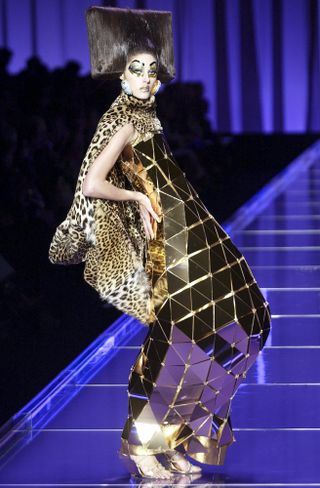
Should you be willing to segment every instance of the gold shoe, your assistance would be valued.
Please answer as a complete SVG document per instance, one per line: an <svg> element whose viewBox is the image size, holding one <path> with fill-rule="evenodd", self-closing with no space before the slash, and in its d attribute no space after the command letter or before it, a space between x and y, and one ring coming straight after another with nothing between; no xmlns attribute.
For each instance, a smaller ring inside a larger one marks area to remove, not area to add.
<svg viewBox="0 0 320 488"><path fill-rule="evenodd" d="M167 462L167 466L170 471L174 473L182 473L186 474L195 473L200 473L203 469L199 466L193 465L189 460L185 458L184 454L183 454L175 450L165 451L164 455Z"/></svg>
<svg viewBox="0 0 320 488"><path fill-rule="evenodd" d="M175 476L171 471L166 469L157 459L155 456L149 455L142 455L140 456L130 455L123 453L120 448L118 451L119 458L123 461L132 476L138 475L144 478L152 478L171 479Z"/></svg>

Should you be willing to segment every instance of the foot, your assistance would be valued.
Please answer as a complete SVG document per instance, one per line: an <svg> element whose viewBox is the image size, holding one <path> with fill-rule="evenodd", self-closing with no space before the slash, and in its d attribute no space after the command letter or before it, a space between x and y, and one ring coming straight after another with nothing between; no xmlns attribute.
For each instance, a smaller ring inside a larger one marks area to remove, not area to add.
<svg viewBox="0 0 320 488"><path fill-rule="evenodd" d="M193 465L190 461L186 459L184 455L178 451L174 450L169 450L164 453L169 465L169 469L173 472L186 473L200 473L202 470L200 466Z"/></svg>
<svg viewBox="0 0 320 488"><path fill-rule="evenodd" d="M144 477L148 477L166 479L170 479L174 477L174 475L171 471L166 469L157 459L154 455L130 455L130 459L135 463L138 469L141 476Z"/></svg>

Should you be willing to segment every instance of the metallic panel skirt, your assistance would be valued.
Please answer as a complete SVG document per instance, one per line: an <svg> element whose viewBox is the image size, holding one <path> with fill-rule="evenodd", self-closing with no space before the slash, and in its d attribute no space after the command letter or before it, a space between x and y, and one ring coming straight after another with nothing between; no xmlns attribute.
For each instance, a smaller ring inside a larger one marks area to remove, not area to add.
<svg viewBox="0 0 320 488"><path fill-rule="evenodd" d="M148 332L130 372L128 385L129 413L121 435L122 451L131 454L156 454L181 446L190 457L202 463L220 465L224 463L227 449L235 440L230 419L232 398L266 342L270 329L270 309L244 257L223 229L205 207L175 161L164 136L160 133L139 142L132 149L131 157L122 163L134 184L145 191L155 206L162 210L162 222L156 226L156 238L149 242L146 258L146 268L151 279L153 313Z"/></svg>

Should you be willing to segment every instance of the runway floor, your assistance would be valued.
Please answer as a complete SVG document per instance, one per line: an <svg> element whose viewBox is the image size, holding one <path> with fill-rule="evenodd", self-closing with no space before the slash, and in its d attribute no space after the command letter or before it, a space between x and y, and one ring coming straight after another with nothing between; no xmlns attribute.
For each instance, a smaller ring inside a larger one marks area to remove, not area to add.
<svg viewBox="0 0 320 488"><path fill-rule="evenodd" d="M127 415L127 383L129 372L146 334L146 328L135 323L137 333L128 343L115 347L115 356L84 384L74 383L69 385L70 391L76 388L78 392L42 429L32 429L29 440L0 468L0 486L189 486L240 486L244 487L301 486L320 486L320 328L320 157L310 167L300 170L287 188L273 199L248 226L233 233L232 238L246 258L270 306L272 314L272 329L265 347L233 400L231 418L236 441L229 449L223 466L203 465L203 475L200 479L177 478L175 483L132 480L117 456L121 431Z"/></svg>

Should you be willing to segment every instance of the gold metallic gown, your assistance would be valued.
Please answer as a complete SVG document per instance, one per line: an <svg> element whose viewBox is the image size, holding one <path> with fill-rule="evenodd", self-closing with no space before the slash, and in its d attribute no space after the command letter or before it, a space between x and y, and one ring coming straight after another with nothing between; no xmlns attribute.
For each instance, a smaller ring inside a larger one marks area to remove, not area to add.
<svg viewBox="0 0 320 488"><path fill-rule="evenodd" d="M121 437L122 451L133 454L155 454L181 446L191 458L203 463L219 465L224 463L227 448L235 441L230 418L232 398L266 342L270 328L270 310L245 259L227 234L205 207L175 161L163 133L149 133L137 139L132 145L132 155L122 165L136 187L144 190L162 213L162 219L156 230L156 238L148 243L145 267L152 282L153 321L130 373L128 386L129 412Z"/></svg>

